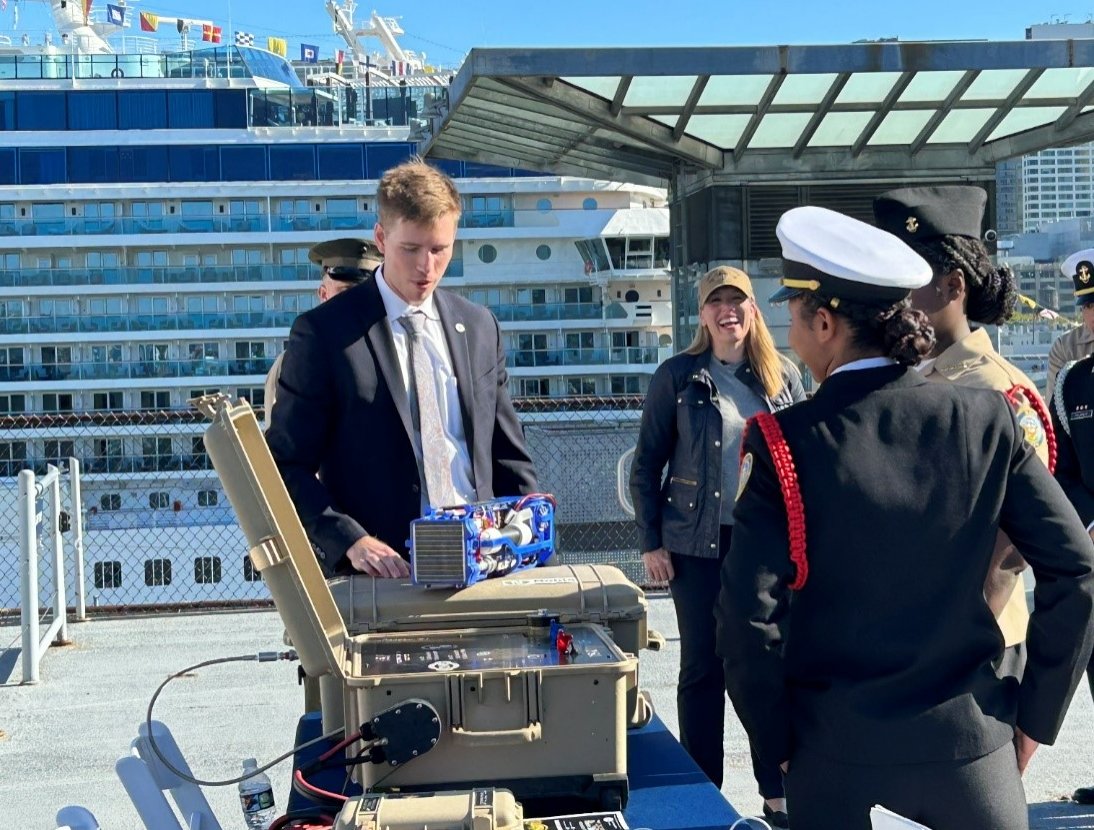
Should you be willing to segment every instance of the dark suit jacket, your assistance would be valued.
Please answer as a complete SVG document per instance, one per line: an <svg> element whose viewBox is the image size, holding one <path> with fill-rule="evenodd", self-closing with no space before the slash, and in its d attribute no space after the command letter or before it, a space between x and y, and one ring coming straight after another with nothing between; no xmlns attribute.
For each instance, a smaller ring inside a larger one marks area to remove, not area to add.
<svg viewBox="0 0 1094 830"><path fill-rule="evenodd" d="M1062 388L1058 386L1053 399L1048 401L1058 445L1058 455L1055 475L1085 524L1094 523L1094 355L1079 361L1068 368ZM1062 419L1066 417L1066 428Z"/></svg>
<svg viewBox="0 0 1094 830"><path fill-rule="evenodd" d="M318 548L330 573L351 572L345 553L360 536L371 533L401 553L406 550L410 522L421 515L419 472L411 442L412 418L383 301L373 278L300 315L292 326L266 440L310 538ZM508 394L504 354L498 322L488 310L441 288L433 294L454 367L478 500L533 492L537 488L534 467L525 447L523 432Z"/></svg>
<svg viewBox="0 0 1094 830"><path fill-rule="evenodd" d="M808 579L799 592L788 590L796 569L789 559L787 513L768 449L758 428L749 428L743 450L752 455L752 471L737 502L732 543L723 568L721 596L716 611L719 653L724 657L728 690L759 757L769 764L786 760L802 745L848 761L869 764L938 762L983 756L1012 740L1014 723L1039 742L1052 744L1090 653L1094 599L1094 546L1059 486L1033 452L1001 393L923 381L914 370L892 366L837 374L825 380L813 398L775 414L796 465L804 507ZM998 677L992 663L1003 651L1003 639L982 592L1000 527L1024 553L1037 579L1024 681Z"/></svg>

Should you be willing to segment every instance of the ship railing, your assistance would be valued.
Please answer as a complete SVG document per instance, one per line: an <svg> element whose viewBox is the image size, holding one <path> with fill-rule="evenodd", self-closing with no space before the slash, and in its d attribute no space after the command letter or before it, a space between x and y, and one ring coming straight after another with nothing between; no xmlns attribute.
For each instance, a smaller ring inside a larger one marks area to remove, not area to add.
<svg viewBox="0 0 1094 830"><path fill-rule="evenodd" d="M22 646L22 675L24 684L40 683L40 665L45 651L51 645L69 645L64 534L71 529L76 589L75 619L86 620L84 589L84 566L79 461L70 457L64 477L67 485L63 489L61 468L50 464L44 476L36 476L33 470L21 470L18 477L20 561L20 603ZM39 571L44 553L50 553L51 577L48 581L50 596L46 598L44 609L47 615L52 613L52 621L42 630L43 608L39 590L41 582ZM62 506L62 490L67 495L66 504Z"/></svg>

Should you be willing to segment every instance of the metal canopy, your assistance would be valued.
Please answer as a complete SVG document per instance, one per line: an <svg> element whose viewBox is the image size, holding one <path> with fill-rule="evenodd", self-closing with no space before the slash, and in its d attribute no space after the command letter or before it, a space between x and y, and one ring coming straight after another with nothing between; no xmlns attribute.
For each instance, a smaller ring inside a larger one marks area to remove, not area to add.
<svg viewBox="0 0 1094 830"><path fill-rule="evenodd" d="M422 137L423 154L469 159L548 172L661 184L681 173L709 172L757 176L856 171L871 175L989 168L1001 159L1050 147L1094 138L1094 40L896 43L892 42L823 46L560 49L473 49L450 87L448 100Z"/></svg>

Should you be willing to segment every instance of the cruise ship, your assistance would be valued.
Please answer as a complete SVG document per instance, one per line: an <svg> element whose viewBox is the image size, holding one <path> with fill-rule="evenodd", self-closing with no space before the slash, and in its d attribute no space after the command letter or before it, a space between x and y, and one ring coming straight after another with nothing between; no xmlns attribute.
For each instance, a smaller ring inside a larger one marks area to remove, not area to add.
<svg viewBox="0 0 1094 830"><path fill-rule="evenodd" d="M0 473L5 508L0 538L0 610L19 606L13 489L17 472L77 458L81 467L89 607L247 600L265 596L202 447L200 419L187 411L187 400L216 389L263 407L263 377L285 343L294 317L315 305L318 273L306 255L315 242L345 236L372 237L377 178L415 153L415 122L445 93L450 75L398 46L399 22L374 14L362 27L353 22L354 4L327 0L326 11L346 42L345 57L298 64L261 47L191 43L189 28L210 23L178 21L179 43L133 35L137 7L128 4L122 25L83 3L45 0L58 34L38 42L0 43ZM444 285L492 309L501 322L510 363L510 391L520 402L545 486L558 491L571 543L607 555L629 541L623 459L634 440L639 397L658 363L672 352L667 194L655 188L553 176L468 162L437 160L456 181L464 202L457 247ZM610 396L632 396L622 412L596 420ZM383 52L368 51L368 38L378 38Z"/></svg>

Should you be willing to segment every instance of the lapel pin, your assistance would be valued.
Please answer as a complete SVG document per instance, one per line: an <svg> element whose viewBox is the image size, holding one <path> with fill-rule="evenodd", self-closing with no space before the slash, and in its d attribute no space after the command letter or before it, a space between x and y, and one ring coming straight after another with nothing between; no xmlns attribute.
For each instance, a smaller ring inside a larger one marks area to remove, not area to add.
<svg viewBox="0 0 1094 830"><path fill-rule="evenodd" d="M460 333L464 333L465 331L465 327L463 323L456 323L455 326L455 330Z"/></svg>

